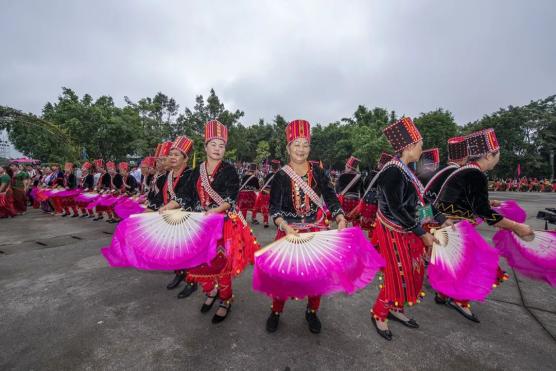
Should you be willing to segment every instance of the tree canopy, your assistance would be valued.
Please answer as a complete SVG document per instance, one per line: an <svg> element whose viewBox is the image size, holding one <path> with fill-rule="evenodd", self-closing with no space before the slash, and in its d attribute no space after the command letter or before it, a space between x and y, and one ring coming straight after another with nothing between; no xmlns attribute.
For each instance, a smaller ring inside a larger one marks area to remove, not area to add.
<svg viewBox="0 0 556 371"><path fill-rule="evenodd" d="M206 121L216 118L229 128L228 158L232 160L261 162L271 159L286 160L285 128L289 119L278 114L269 123L261 119L255 123L243 123L244 112L240 110L228 110L212 88L206 99L201 95L197 95L193 108L185 107L182 112L175 99L159 92L152 97L145 97L135 102L124 96L125 106L118 107L111 96L102 96L94 99L88 93L80 97L71 88L62 88L62 92L56 101L45 103L41 116L24 113L9 107L0 107L0 129L7 129L10 139L19 151L45 162L76 161L95 158L120 160L152 154L158 142L174 139L178 135L186 135L194 139L196 158L201 161L203 154L203 127ZM521 164L522 174L530 176L549 176L551 172L549 161L550 151L556 150L556 96L551 96L519 107L511 106L486 115L481 119L461 126L456 123L451 112L443 108L419 114L414 120L424 138L424 148L439 147L442 160L447 157L446 141L450 137L489 127L495 128L502 150L500 165L493 171L493 176L514 176L517 164ZM370 108L359 104L352 116L329 123L312 123L312 143L311 158L320 160L328 166L341 169L350 155L360 158L364 168L374 168L382 151L391 152L391 148L382 133L383 128L399 118L395 112L380 107Z"/></svg>

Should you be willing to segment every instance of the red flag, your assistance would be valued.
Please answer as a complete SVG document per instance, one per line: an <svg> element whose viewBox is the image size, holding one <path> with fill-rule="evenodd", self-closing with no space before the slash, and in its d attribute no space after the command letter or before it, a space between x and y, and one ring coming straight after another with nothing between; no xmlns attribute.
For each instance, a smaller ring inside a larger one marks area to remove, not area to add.
<svg viewBox="0 0 556 371"><path fill-rule="evenodd" d="M520 178L521 171L520 164L521 163L518 163L517 168L517 178Z"/></svg>

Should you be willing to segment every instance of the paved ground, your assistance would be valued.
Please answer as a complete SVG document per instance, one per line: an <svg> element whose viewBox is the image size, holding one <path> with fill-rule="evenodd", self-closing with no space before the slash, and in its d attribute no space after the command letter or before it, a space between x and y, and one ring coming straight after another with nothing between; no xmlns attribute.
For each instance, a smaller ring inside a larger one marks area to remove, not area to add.
<svg viewBox="0 0 556 371"><path fill-rule="evenodd" d="M370 321L369 308L377 294L377 282L351 297L340 295L324 299L320 315L323 322L323 333L315 336L308 331L303 315L304 302L289 302L277 333L268 335L263 328L271 304L266 297L251 291L251 269L234 282L236 298L229 320L215 326L210 323L210 316L198 312L203 299L199 292L184 300L176 300L177 291L166 291L165 286L172 274L109 268L99 253L99 248L108 244L114 227L106 223L55 217L31 210L27 215L9 220L0 220L0 369L46 370L77 369L182 369L203 370L222 369L239 370L420 369L553 370L556 362L556 290L543 283L532 281L512 274L512 279L496 289L488 300L473 307L482 321L479 325L466 320L451 309L434 304L429 285L425 301L410 311L422 327L414 331L392 323L395 341L388 343L378 337ZM539 208L556 206L556 194L515 194L499 193L492 196L501 199L509 197L517 198L528 210L530 222L538 229L543 224L533 218ZM273 231L257 226L255 231L262 245L272 240ZM481 228L489 238L493 233Z"/></svg>

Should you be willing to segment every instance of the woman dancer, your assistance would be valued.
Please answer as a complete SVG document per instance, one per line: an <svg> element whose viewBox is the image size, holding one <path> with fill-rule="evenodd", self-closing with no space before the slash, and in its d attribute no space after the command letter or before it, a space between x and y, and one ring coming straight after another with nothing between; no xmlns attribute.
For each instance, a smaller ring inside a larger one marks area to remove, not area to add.
<svg viewBox="0 0 556 371"><path fill-rule="evenodd" d="M379 294L371 311L372 320L379 335L389 341L393 338L387 320L393 319L411 328L419 327L416 321L407 317L404 312L405 305L413 305L420 299L424 273L425 247L431 247L435 240L433 236L424 230L424 224L432 222L445 223L445 218L430 205L426 205L423 186L414 174L408 167L409 163L419 160L422 152L422 136L410 118L404 118L384 128L384 133L397 155L382 168L376 179L378 202L377 220L373 234L373 241L386 261L386 266L383 273L385 281L380 286Z"/></svg>
<svg viewBox="0 0 556 371"><path fill-rule="evenodd" d="M239 189L239 177L234 166L223 160L225 153L228 136L227 128L220 121L213 120L206 123L205 128L205 142L206 160L193 170L189 185L190 206L193 211L203 211L208 214L215 213L226 213L222 237L218 242L218 254L210 264L204 264L188 271L187 280L189 284L200 283L207 298L201 308L201 313L207 313L212 307L217 298L221 300L218 309L212 318L212 324L220 323L226 319L231 309L233 296L232 285L232 277L242 271L246 263L243 259L249 254L250 244L255 241L248 241L243 237L244 221L237 214L232 211ZM242 250L244 254L238 253Z"/></svg>
<svg viewBox="0 0 556 371"><path fill-rule="evenodd" d="M328 224L321 200L321 195L333 218L338 224L338 229L346 228L346 220L329 178L319 166L314 166L308 162L308 158L310 151L310 125L308 121L302 120L294 120L287 125L286 129L287 151L290 159L288 165L277 172L273 180L270 195L270 211L272 220L278 228L276 240L281 238L288 234L297 234L301 232L309 232L328 229ZM312 333L321 333L321 323L317 315L320 304L320 297L309 297L305 317ZM271 313L266 322L266 328L268 332L274 332L278 329L280 315L288 298L281 298L273 297Z"/></svg>
<svg viewBox="0 0 556 371"><path fill-rule="evenodd" d="M495 133L493 129L486 129L470 134L465 138L469 157L468 164L460 167L456 170L444 181L435 204L437 208L451 219L456 220L467 220L475 225L477 217L482 218L488 225L511 230L521 237L528 236L534 232L530 226L507 219L495 211L490 207L498 205L497 201L489 202L488 187L488 180L484 172L491 170L497 165L500 157L500 150ZM466 298L449 298L439 293L435 298L437 304L446 304L453 308L466 318L475 322L479 322L478 318L471 310L469 302ZM498 268L497 284L508 278L504 271Z"/></svg>

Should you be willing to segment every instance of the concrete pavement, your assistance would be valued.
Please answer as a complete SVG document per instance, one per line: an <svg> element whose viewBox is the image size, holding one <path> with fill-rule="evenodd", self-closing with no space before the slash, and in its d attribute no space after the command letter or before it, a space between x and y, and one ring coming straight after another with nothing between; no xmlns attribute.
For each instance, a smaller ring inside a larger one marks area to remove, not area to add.
<svg viewBox="0 0 556 371"><path fill-rule="evenodd" d="M427 297L408 312L422 325L416 331L391 322L394 339L390 344L377 335L369 318L369 309L377 294L377 281L350 297L338 295L324 299L320 313L324 328L320 335L310 334L304 319L304 301L288 302L277 333L267 334L264 325L270 309L270 299L251 290L251 267L234 283L235 299L230 317L220 325L210 324L212 314L202 315L199 310L204 297L199 291L187 299L176 300L177 291L167 291L164 286L173 276L168 273L109 268L98 250L109 243L114 226L103 222L55 217L33 210L21 217L0 221L0 369L39 370L100 369L283 370L456 369L553 370L556 363L556 290L543 283L526 279L508 270L512 278L494 291L484 303L472 304L481 321L480 325L468 321L449 308L435 304L430 287L426 284ZM516 198L527 210L535 227L542 228L543 224L533 218L539 208L556 206L556 194L498 193L493 198ZM264 229L259 225L253 229L263 246L273 239L274 228ZM489 239L494 232L483 226L479 229Z"/></svg>

